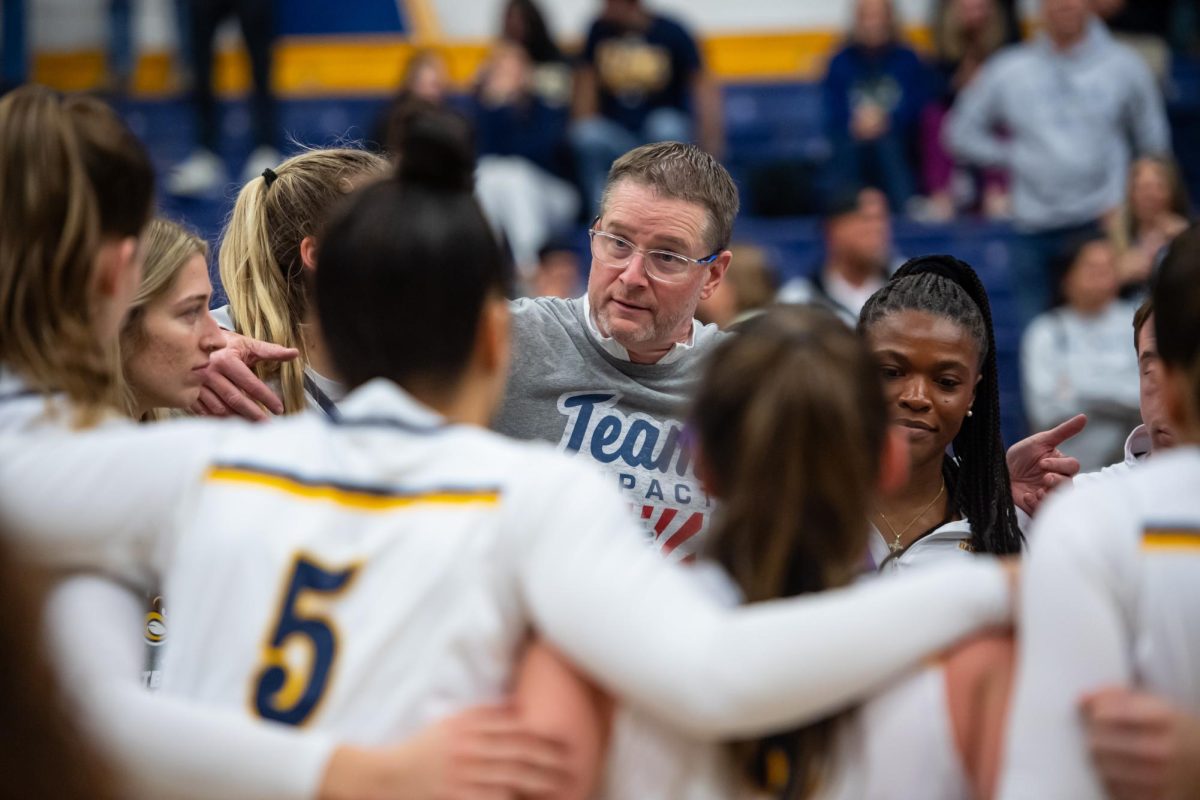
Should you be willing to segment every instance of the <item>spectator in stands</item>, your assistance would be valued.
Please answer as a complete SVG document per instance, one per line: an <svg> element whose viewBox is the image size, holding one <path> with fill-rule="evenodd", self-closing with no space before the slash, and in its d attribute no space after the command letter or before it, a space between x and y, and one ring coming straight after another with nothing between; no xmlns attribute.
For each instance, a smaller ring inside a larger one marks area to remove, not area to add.
<svg viewBox="0 0 1200 800"><path fill-rule="evenodd" d="M893 254L891 224L886 197L877 189L865 189L858 191L843 190L831 194L824 216L825 261L819 272L811 277L798 277L790 280L780 289L777 300L784 303L814 303L830 307L851 326L857 325L860 311L868 298L882 287L889 273Z"/></svg>
<svg viewBox="0 0 1200 800"><path fill-rule="evenodd" d="M520 276L526 283L532 280L538 261L538 251L553 235L577 218L580 202L576 189L561 176L566 162L567 111L547 105L535 90L533 65L523 47L504 41L498 45L484 68L471 104L477 137L476 194L489 221L507 240Z"/></svg>
<svg viewBox="0 0 1200 800"><path fill-rule="evenodd" d="M1110 229L1114 245L1117 249L1120 278L1123 285L1145 286L1160 255L1169 243L1187 227L1190 214L1189 199L1177 166L1172 158L1147 156L1137 160L1131 168L1127 199L1118 216L1113 219Z"/></svg>
<svg viewBox="0 0 1200 800"><path fill-rule="evenodd" d="M1061 449L1079 460L1083 471L1097 470L1119 459L1128 431L1136 424L1138 408L1138 365L1136 353L1128 347L1128 330L1135 308L1118 297L1119 284L1115 250L1106 237L1098 234L1082 241L1073 252L1062 279L1063 305L1036 318L1025 332L1022 343L1022 372L1026 409L1033 427L1050 427L1080 412L1088 414L1088 427Z"/></svg>
<svg viewBox="0 0 1200 800"><path fill-rule="evenodd" d="M914 169L919 116L928 98L928 72L915 52L900 41L895 13L891 0L856 0L853 25L846 44L832 58L822 85L826 123L833 150L831 185L870 185L882 188L893 208L904 210L916 191Z"/></svg>
<svg viewBox="0 0 1200 800"><path fill-rule="evenodd" d="M745 244L734 244L729 248L732 254L731 267L712 295L701 299L697 307L696 316L703 323L716 325L723 330L735 329L748 319L758 314L773 301L776 291L776 272L764 250L757 246Z"/></svg>
<svg viewBox="0 0 1200 800"><path fill-rule="evenodd" d="M1130 154L1161 154L1169 151L1169 134L1161 95L1150 73L1133 52L1118 44L1089 10L1088 0L1041 0L1045 29L1036 39L1002 52L985 65L972 83L961 92L947 123L947 142L954 155L977 166L1008 168L1013 186L1013 213L1020 236L1012 250L1013 279L1022 326L1048 307L1053 283L1048 264L1068 241L1097 229L1101 219L1121 204ZM1008 130L1005 138L996 133L998 125Z"/></svg>
<svg viewBox="0 0 1200 800"><path fill-rule="evenodd" d="M448 69L444 58L436 50L419 50L412 55L405 67L398 91L391 101L387 104L376 119L371 141L381 149L389 148L391 130L399 119L409 112L412 101L419 100L439 107L446 103L450 83Z"/></svg>
<svg viewBox="0 0 1200 800"><path fill-rule="evenodd" d="M581 277L583 273L578 254L574 248L561 242L555 241L542 247L539 252L537 267L530 289L531 297L555 297L563 299L570 299L578 296L582 290Z"/></svg>
<svg viewBox="0 0 1200 800"><path fill-rule="evenodd" d="M509 0L504 9L501 28L501 39L522 46L532 63L534 92L547 104L555 107L565 105L569 100L571 85L570 69L558 46L551 35L545 19L537 5L531 0Z"/></svg>
<svg viewBox="0 0 1200 800"><path fill-rule="evenodd" d="M923 182L929 201L926 214L935 221L953 218L959 205L979 205L988 216L1002 216L1005 212L1007 187L1002 173L995 170L960 172L962 181L974 184L970 196L966 195L966 186L958 190L954 161L942 141L942 130L946 117L959 92L972 81L984 62L1003 46L1018 38L998 0L938 0L932 26L934 45L933 64L933 98L921 115L921 139Z"/></svg>
<svg viewBox="0 0 1200 800"><path fill-rule="evenodd" d="M271 90L271 52L275 33L273 0L192 0L190 26L192 39L189 51L194 82L193 101L197 119L199 147L167 176L166 187L171 194L182 196L208 195L228 180L224 162L217 154L220 130L212 76L217 27L229 15L237 15L249 56L253 87L250 104L254 147L242 170L242 183L258 176L265 169L276 166L282 158L275 145L277 135L275 102Z"/></svg>
<svg viewBox="0 0 1200 800"><path fill-rule="evenodd" d="M602 13L591 25L576 74L572 133L580 178L590 212L598 209L608 169L615 158L641 144L662 141L698 142L707 152L720 159L724 148L719 92L704 68L696 42L689 32L675 20L653 13L638 0L605 0Z"/></svg>

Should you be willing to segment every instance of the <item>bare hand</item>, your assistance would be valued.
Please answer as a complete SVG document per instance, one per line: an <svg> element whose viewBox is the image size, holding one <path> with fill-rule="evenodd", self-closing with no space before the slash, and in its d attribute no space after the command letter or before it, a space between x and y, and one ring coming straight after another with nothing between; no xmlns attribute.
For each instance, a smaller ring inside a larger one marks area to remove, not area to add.
<svg viewBox="0 0 1200 800"><path fill-rule="evenodd" d="M252 339L230 331L225 331L225 347L212 353L198 401L190 408L194 414L210 416L240 416L253 421L265 421L269 417L259 404L274 414L283 414L283 403L266 384L259 379L251 368L262 361L281 362L289 361L299 356L298 350Z"/></svg>
<svg viewBox="0 0 1200 800"><path fill-rule="evenodd" d="M1014 503L1032 517L1047 493L1056 487L1070 482L1073 476L1079 472L1080 466L1077 459L1064 455L1057 447L1083 430L1087 422L1086 415L1081 414L1062 423L1053 429L1030 436L1008 448L1007 463Z"/></svg>
<svg viewBox="0 0 1200 800"><path fill-rule="evenodd" d="M569 783L568 756L563 744L525 728L511 707L491 706L468 710L429 727L401 745L371 750L339 747L326 770L320 793L321 800L340 800L354 798L421 800L515 800L519 798L548 798L565 789Z"/></svg>
<svg viewBox="0 0 1200 800"><path fill-rule="evenodd" d="M886 133L888 128L888 113L876 103L862 103L854 109L851 120L851 132L855 138L861 141L867 141L876 139Z"/></svg>
<svg viewBox="0 0 1200 800"><path fill-rule="evenodd" d="M1093 760L1112 800L1180 800L1200 796L1200 720L1175 710L1165 700L1153 695L1122 688L1101 690L1085 698L1082 705Z"/></svg>

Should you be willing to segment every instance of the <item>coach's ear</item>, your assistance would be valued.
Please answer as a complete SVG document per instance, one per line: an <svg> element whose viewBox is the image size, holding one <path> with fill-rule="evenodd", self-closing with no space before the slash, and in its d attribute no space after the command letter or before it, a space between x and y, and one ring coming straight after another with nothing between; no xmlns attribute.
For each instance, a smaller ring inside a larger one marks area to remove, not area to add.
<svg viewBox="0 0 1200 800"><path fill-rule="evenodd" d="M300 255L302 264L305 269L309 271L315 271L317 264L317 254L318 244L316 238L312 236L306 236L301 240L300 247Z"/></svg>
<svg viewBox="0 0 1200 800"><path fill-rule="evenodd" d="M903 488L908 481L911 459L907 432L889 424L880 456L880 473L878 481L878 491L883 496L889 496Z"/></svg>
<svg viewBox="0 0 1200 800"><path fill-rule="evenodd" d="M716 291L732 261L732 251L724 250L719 255L715 261L708 265L704 283L700 293L700 299L707 300Z"/></svg>

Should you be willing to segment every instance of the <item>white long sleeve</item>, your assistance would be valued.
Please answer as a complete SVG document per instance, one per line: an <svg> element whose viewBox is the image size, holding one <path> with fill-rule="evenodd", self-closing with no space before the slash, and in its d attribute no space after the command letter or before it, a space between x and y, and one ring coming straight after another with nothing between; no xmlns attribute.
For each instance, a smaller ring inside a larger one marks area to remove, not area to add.
<svg viewBox="0 0 1200 800"><path fill-rule="evenodd" d="M96 576L67 578L52 594L46 611L53 651L84 713L84 721L113 764L128 796L150 800L208 800L215 797L255 800L307 800L314 797L335 744L327 735L256 721L238 713L211 710L189 702L152 694L140 686L144 608L140 596L110 579ZM98 568L141 587L153 584L152 567L163 558L168 533L201 464L212 428L171 424L140 430L132 437L128 425L83 436L48 434L0 439L0 514L6 531L20 537L23 549L46 562L69 568Z"/></svg>
<svg viewBox="0 0 1200 800"><path fill-rule="evenodd" d="M1129 685L1133 677L1127 631L1129 624L1122 612L1128 570L1137 569L1137 551L1124 552L1122 528L1128 525L1128 509L1110 485L1079 488L1053 497L1037 518L1024 572L1019 627L1019 659L1000 795L1003 800L1028 800L1048 798L1098 799L1105 796L1090 762L1080 708L1083 694L1103 687Z"/></svg>
<svg viewBox="0 0 1200 800"><path fill-rule="evenodd" d="M822 594L731 609L718 605L681 572L641 545L637 535L615 536L631 526L619 502L596 503L611 496L611 488L588 471L561 469L560 486L539 489L539 497L513 504L526 516L535 508L535 517L522 519L530 539L520 558L521 584L535 624L546 637L617 694L696 737L724 738L756 734L813 720L860 698L889 678L974 630L1006 621L1009 602L1006 580L998 564L985 559Z"/></svg>
<svg viewBox="0 0 1200 800"><path fill-rule="evenodd" d="M145 691L138 679L143 651L141 631L144 608L141 596L97 575L68 577L53 591L47 603L45 620L62 679L83 712L82 721L116 770L124 796L160 800L209 800L213 798L241 798L245 800L297 800L314 797L335 743L331 737L260 722Z"/></svg>

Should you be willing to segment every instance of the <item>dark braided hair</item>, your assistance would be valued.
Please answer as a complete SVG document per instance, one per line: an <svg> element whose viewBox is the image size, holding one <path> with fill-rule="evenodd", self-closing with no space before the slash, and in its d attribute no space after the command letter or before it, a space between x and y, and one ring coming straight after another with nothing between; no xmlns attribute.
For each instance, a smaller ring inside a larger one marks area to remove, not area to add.
<svg viewBox="0 0 1200 800"><path fill-rule="evenodd" d="M999 554L1019 553L1024 539L1018 527L1000 429L999 398L994 331L987 294L975 271L968 264L949 255L915 257L900 268L889 282L868 300L860 314L859 329L863 334L885 316L902 311L920 311L958 322L979 343L982 363L973 416L966 418L953 442L954 456L945 457L942 470L951 496L950 505L969 520L972 528L971 545L976 552Z"/></svg>

